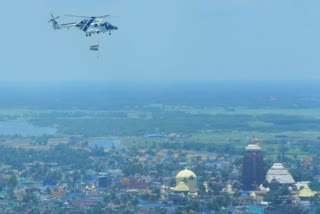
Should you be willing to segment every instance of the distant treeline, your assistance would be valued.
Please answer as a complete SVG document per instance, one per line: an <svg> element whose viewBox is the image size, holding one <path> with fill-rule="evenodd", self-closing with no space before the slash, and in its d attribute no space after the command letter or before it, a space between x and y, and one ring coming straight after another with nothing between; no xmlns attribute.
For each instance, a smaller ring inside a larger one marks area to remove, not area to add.
<svg viewBox="0 0 320 214"><path fill-rule="evenodd" d="M216 115L204 114L190 114L179 111L155 111L150 114L151 116L147 118L144 117L130 118L124 113L118 112L107 114L95 114L91 115L86 113L83 117L77 117L71 112L69 118L67 113L64 114L48 113L40 115L29 121L34 125L47 126L51 126L55 125L60 133L70 135L82 135L87 137L106 136L142 136L148 133L153 133L157 132L170 133L174 132L177 133L189 134L207 130L223 132L238 131L280 132L291 131L316 131L320 129L320 119L316 118L307 118L303 116L295 116L275 114L268 114L255 116L244 114L220 114ZM267 126L257 126L251 125L251 121L256 121L270 124Z"/></svg>

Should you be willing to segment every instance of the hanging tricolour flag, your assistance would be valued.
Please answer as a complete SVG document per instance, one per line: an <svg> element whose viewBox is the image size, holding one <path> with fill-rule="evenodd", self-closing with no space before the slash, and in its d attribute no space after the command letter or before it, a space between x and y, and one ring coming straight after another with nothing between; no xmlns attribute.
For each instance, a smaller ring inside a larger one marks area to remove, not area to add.
<svg viewBox="0 0 320 214"><path fill-rule="evenodd" d="M98 51L99 49L99 45L91 45L90 48L90 50Z"/></svg>

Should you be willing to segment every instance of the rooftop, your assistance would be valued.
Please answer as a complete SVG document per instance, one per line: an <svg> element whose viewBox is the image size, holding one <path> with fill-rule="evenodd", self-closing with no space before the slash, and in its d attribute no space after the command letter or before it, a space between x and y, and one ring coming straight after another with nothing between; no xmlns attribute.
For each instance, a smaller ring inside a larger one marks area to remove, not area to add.
<svg viewBox="0 0 320 214"><path fill-rule="evenodd" d="M309 186L305 186L302 190L299 191L299 197L304 197L302 198L311 197L315 196L315 192L310 189Z"/></svg>
<svg viewBox="0 0 320 214"><path fill-rule="evenodd" d="M269 183L274 179L280 183L281 184L291 184L295 183L295 181L292 176L284 166L280 163L274 163L272 167L268 170L266 177L266 179Z"/></svg>
<svg viewBox="0 0 320 214"><path fill-rule="evenodd" d="M248 144L248 146L244 149L249 150L261 150L261 147L259 145L255 144Z"/></svg>

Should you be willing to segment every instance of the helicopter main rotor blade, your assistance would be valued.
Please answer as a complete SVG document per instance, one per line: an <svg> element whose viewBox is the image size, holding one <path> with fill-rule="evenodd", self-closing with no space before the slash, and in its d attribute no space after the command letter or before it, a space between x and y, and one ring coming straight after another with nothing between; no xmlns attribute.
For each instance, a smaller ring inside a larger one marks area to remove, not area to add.
<svg viewBox="0 0 320 214"><path fill-rule="evenodd" d="M106 15L102 16L98 16L95 18L103 18L110 17L110 15Z"/></svg>
<svg viewBox="0 0 320 214"><path fill-rule="evenodd" d="M90 18L92 17L84 16L70 15L64 15L68 17L72 17L85 18Z"/></svg>
<svg viewBox="0 0 320 214"><path fill-rule="evenodd" d="M86 18L104 18L109 16L111 15L97 16L85 16L71 15L64 15L70 17Z"/></svg>

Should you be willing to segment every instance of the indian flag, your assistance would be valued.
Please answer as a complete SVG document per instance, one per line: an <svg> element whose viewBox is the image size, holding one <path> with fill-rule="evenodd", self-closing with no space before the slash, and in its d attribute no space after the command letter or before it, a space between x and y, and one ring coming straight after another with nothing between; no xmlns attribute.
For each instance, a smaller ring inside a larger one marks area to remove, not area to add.
<svg viewBox="0 0 320 214"><path fill-rule="evenodd" d="M99 49L99 45L91 45L90 48L90 50L98 51Z"/></svg>

